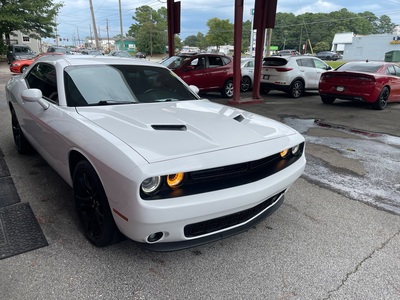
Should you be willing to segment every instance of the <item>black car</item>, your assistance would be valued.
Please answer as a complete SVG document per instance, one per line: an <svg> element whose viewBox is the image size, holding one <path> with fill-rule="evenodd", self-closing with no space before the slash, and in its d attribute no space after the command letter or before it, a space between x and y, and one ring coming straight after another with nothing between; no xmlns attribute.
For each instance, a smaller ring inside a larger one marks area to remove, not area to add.
<svg viewBox="0 0 400 300"><path fill-rule="evenodd" d="M335 61L342 58L341 54L331 51L323 51L316 53L316 57L321 59L324 60L330 60Z"/></svg>
<svg viewBox="0 0 400 300"><path fill-rule="evenodd" d="M146 53L141 52L137 52L135 56L137 58L146 58Z"/></svg>
<svg viewBox="0 0 400 300"><path fill-rule="evenodd" d="M37 53L33 52L29 46L25 45L24 45L13 44L8 46L7 51L7 60L9 64L13 61L18 60L28 59L32 59L36 54Z"/></svg>

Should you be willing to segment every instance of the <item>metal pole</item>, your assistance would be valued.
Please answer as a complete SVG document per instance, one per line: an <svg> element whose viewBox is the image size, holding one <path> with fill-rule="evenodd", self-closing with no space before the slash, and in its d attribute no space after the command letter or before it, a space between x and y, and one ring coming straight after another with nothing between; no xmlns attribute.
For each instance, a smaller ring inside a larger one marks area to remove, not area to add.
<svg viewBox="0 0 400 300"><path fill-rule="evenodd" d="M98 39L97 30L94 14L92 2L92 0L89 0L91 13L93 26L94 28L95 39L96 49L99 50L99 43Z"/></svg>
<svg viewBox="0 0 400 300"><path fill-rule="evenodd" d="M123 33L122 17L121 0L119 0L119 6L120 22L120 27L121 43L122 49L120 50L125 50L124 38Z"/></svg>

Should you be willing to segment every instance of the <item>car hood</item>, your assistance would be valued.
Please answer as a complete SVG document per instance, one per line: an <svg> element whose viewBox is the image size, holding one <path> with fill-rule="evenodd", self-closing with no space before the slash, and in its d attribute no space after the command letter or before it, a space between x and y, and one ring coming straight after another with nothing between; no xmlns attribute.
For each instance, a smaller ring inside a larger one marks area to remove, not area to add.
<svg viewBox="0 0 400 300"><path fill-rule="evenodd" d="M111 133L134 149L150 163L170 159L241 146L273 139L297 133L295 130L279 122L231 107L221 105L205 100L196 100L194 101L187 101L156 103L89 107L76 107L77 112L98 126Z"/></svg>

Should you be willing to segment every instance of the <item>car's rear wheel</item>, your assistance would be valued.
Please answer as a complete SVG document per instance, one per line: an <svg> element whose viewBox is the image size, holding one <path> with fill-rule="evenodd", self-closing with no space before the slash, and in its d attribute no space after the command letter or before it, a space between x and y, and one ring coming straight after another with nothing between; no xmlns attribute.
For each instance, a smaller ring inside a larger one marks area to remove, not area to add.
<svg viewBox="0 0 400 300"><path fill-rule="evenodd" d="M321 101L325 104L332 104L335 100L335 98L330 96L319 96L321 97Z"/></svg>
<svg viewBox="0 0 400 300"><path fill-rule="evenodd" d="M233 81L230 79L226 81L223 88L221 92L221 95L226 98L232 98L234 94Z"/></svg>
<svg viewBox="0 0 400 300"><path fill-rule="evenodd" d="M245 75L242 79L241 86L241 91L244 92L248 92L246 91L250 90L252 82L250 77L246 76Z"/></svg>
<svg viewBox="0 0 400 300"><path fill-rule="evenodd" d="M293 81L290 87L289 92L290 96L294 98L298 98L303 95L304 91L304 85L302 81L300 80L297 80Z"/></svg>
<svg viewBox="0 0 400 300"><path fill-rule="evenodd" d="M109 206L108 200L101 182L96 172L90 163L85 160L81 160L76 166L73 175L73 188L74 198L78 216L80 220L86 238L94 245L100 247L111 245L120 239L121 235L116 225Z"/></svg>
<svg viewBox="0 0 400 300"><path fill-rule="evenodd" d="M14 109L12 107L11 111L12 127L13 136L17 151L21 154L25 154L30 152L32 148L29 142L25 137L22 131Z"/></svg>
<svg viewBox="0 0 400 300"><path fill-rule="evenodd" d="M377 100L376 101L373 105L374 108L378 110L383 110L387 105L388 100L390 93L390 92L389 88L385 86L382 90Z"/></svg>

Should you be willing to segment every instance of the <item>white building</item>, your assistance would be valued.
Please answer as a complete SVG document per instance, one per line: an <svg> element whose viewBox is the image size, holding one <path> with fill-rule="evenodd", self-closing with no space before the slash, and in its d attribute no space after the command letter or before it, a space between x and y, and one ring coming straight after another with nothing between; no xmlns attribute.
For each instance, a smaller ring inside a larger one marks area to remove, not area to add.
<svg viewBox="0 0 400 300"><path fill-rule="evenodd" d="M12 32L16 35L10 35L10 44L14 44L25 45L29 46L34 52L39 53L41 52L41 41L30 37L27 35L19 31L14 31L16 32ZM5 40L5 37L2 38Z"/></svg>

